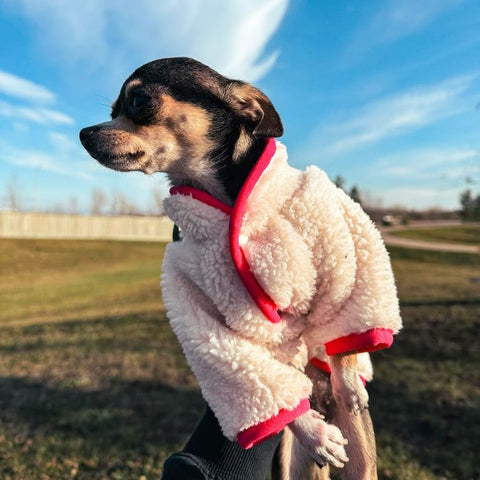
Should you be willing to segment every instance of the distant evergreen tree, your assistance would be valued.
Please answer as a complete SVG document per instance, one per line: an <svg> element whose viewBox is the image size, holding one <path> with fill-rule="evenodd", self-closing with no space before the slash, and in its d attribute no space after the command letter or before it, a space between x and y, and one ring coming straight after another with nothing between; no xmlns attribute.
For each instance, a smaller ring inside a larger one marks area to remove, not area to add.
<svg viewBox="0 0 480 480"><path fill-rule="evenodd" d="M474 203L474 217L476 221L480 221L480 194L476 196Z"/></svg>
<svg viewBox="0 0 480 480"><path fill-rule="evenodd" d="M355 185L353 185L349 192L346 189L346 182L345 178L340 175L337 175L334 180L334 184L339 188L340 188L346 192L353 200L361 205L362 201L360 192L359 188Z"/></svg>
<svg viewBox="0 0 480 480"><path fill-rule="evenodd" d="M362 203L360 192L357 186L355 184L351 189L349 193L349 195L353 200L361 205Z"/></svg>
<svg viewBox="0 0 480 480"><path fill-rule="evenodd" d="M461 206L460 215L463 221L480 221L480 194L474 197L471 190L467 189L461 193L460 198L460 204Z"/></svg>
<svg viewBox="0 0 480 480"><path fill-rule="evenodd" d="M345 180L341 175L337 175L335 178L334 183L335 185L343 190L344 190L345 184Z"/></svg>

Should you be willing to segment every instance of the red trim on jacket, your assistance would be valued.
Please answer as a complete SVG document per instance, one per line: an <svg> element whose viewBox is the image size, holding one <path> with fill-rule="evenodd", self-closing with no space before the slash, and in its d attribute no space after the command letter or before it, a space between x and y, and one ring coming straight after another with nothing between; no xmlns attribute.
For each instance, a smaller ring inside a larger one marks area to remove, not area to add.
<svg viewBox="0 0 480 480"><path fill-rule="evenodd" d="M310 403L308 399L302 399L299 403L293 410L281 409L278 414L256 425L250 427L244 430L239 433L237 439L240 446L245 449L248 449L261 442L281 432L284 428L287 425L306 412L310 409Z"/></svg>
<svg viewBox="0 0 480 480"><path fill-rule="evenodd" d="M393 342L393 330L386 328L374 328L365 332L356 334L356 333L344 336L333 340L325 344L326 352L329 355L334 355L343 353L354 352L358 353L367 352L371 352L390 347Z"/></svg>
<svg viewBox="0 0 480 480"><path fill-rule="evenodd" d="M217 209L230 216L232 212L232 208L206 192L189 186L177 186L170 188L169 193L172 195L181 194L179 195L189 196L201 202Z"/></svg>
<svg viewBox="0 0 480 480"><path fill-rule="evenodd" d="M230 231L229 235L230 243L230 249L234 265L241 280L250 295L259 308L271 323L279 323L281 318L278 312L278 307L271 297L264 291L251 271L242 248L241 247L239 241L244 216L251 193L276 152L276 144L274 138L268 138L263 152L250 173L241 189L237 197L230 220Z"/></svg>
<svg viewBox="0 0 480 480"><path fill-rule="evenodd" d="M331 374L331 368L328 362L323 361L315 357L314 357L310 359L310 363L311 363L317 368L329 374Z"/></svg>
<svg viewBox="0 0 480 480"><path fill-rule="evenodd" d="M229 237L230 251L235 268L243 284L253 300L268 320L274 323L280 322L281 318L278 312L278 307L271 297L265 292L251 271L243 250L240 245L239 237L248 200L255 186L263 173L270 163L276 150L276 144L274 138L267 138L264 150L243 185L233 208L225 204L211 195L193 187L185 186L172 187L169 191L171 195L179 194L192 197L201 202L218 209L230 216Z"/></svg>

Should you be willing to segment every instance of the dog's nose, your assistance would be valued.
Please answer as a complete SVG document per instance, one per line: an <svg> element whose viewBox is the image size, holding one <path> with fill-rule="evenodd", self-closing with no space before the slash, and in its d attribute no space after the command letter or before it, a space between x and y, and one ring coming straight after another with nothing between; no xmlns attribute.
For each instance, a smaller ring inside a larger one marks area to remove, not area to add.
<svg viewBox="0 0 480 480"><path fill-rule="evenodd" d="M79 135L80 140L83 144L88 138L90 136L101 128L97 125L93 126L91 126L83 128L80 132Z"/></svg>

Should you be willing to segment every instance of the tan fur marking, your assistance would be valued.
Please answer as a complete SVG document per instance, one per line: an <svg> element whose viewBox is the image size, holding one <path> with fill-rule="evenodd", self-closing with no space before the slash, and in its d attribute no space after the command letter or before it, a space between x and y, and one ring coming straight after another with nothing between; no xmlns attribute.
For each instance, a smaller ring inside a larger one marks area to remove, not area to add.
<svg viewBox="0 0 480 480"><path fill-rule="evenodd" d="M333 412L332 422L340 428L344 436L348 439L349 443L345 447L349 460L342 469L337 471L341 479L348 480L377 480L375 436L370 416L368 410L364 410L360 414L356 415L348 411L341 402L336 402Z"/></svg>
<svg viewBox="0 0 480 480"><path fill-rule="evenodd" d="M358 367L358 359L356 354L352 353L347 353L345 354L341 354L332 356L332 362L335 364L340 365L340 368L345 369L357 369Z"/></svg>
<svg viewBox="0 0 480 480"><path fill-rule="evenodd" d="M235 86L231 89L232 96L236 101L238 106L242 107L252 99L256 100L261 104L271 103L267 96L257 88L250 84L245 84L241 85Z"/></svg>
<svg viewBox="0 0 480 480"><path fill-rule="evenodd" d="M239 82L234 84L226 91L229 92L226 99L233 111L242 119L247 120L256 124L255 130L253 130L253 134L257 135L280 136L283 134L283 127L279 116L271 102L265 94L255 87L249 84L244 84Z"/></svg>
<svg viewBox="0 0 480 480"><path fill-rule="evenodd" d="M252 143L251 136L250 138L242 128L239 138L236 144L235 143L235 148L233 154L233 162L237 162L239 158L247 152L250 147Z"/></svg>
<svg viewBox="0 0 480 480"><path fill-rule="evenodd" d="M202 108L187 102L178 101L168 95L161 95L161 106L159 114L165 120L169 119L169 124L172 125L172 130L184 140L195 158L203 158L210 152L213 147L213 143L208 137L208 133L211 121L210 114Z"/></svg>
<svg viewBox="0 0 480 480"><path fill-rule="evenodd" d="M126 85L125 90L125 97L127 97L130 91L131 90L136 87L142 84L142 81L139 79L133 79Z"/></svg>
<svg viewBox="0 0 480 480"><path fill-rule="evenodd" d="M261 98L267 101L270 101L257 89L249 84L245 84L241 85L235 86L230 89L231 93L231 105L234 111L239 113L248 105L253 101L257 102L257 100Z"/></svg>

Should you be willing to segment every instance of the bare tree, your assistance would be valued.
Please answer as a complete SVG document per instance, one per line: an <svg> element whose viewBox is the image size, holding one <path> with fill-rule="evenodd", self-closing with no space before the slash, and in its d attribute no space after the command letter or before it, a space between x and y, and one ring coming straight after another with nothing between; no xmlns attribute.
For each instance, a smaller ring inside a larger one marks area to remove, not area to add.
<svg viewBox="0 0 480 480"><path fill-rule="evenodd" d="M91 206L90 211L92 215L100 215L104 214L104 210L106 206L107 202L107 195L100 189L96 188L91 191Z"/></svg>
<svg viewBox="0 0 480 480"><path fill-rule="evenodd" d="M67 213L64 204L58 202L50 206L46 209L47 213L63 214Z"/></svg>
<svg viewBox="0 0 480 480"><path fill-rule="evenodd" d="M67 209L68 213L75 215L78 215L79 213L79 206L78 199L74 196L73 196L69 198L68 207Z"/></svg>
<svg viewBox="0 0 480 480"><path fill-rule="evenodd" d="M110 213L113 215L139 215L140 211L137 205L132 202L121 192L116 191L112 193L112 198L110 204Z"/></svg>
<svg viewBox="0 0 480 480"><path fill-rule="evenodd" d="M7 186L7 208L11 210L17 211L21 211L23 207L23 202L20 191L20 188L15 178L12 178Z"/></svg>
<svg viewBox="0 0 480 480"><path fill-rule="evenodd" d="M381 197L377 197L368 192L364 191L362 193L362 206L363 206L367 209L371 209L380 210L384 209L384 203L382 198Z"/></svg>
<svg viewBox="0 0 480 480"><path fill-rule="evenodd" d="M154 203L153 214L161 216L164 215L163 202L164 196L163 191L159 186L155 186L152 190L153 202Z"/></svg>

